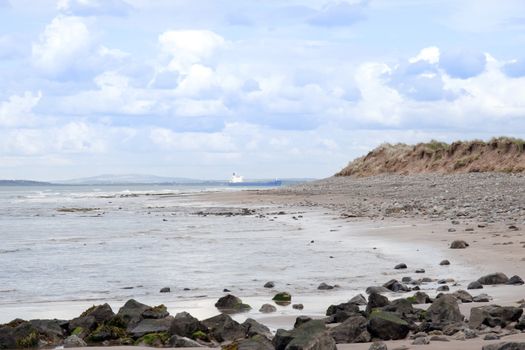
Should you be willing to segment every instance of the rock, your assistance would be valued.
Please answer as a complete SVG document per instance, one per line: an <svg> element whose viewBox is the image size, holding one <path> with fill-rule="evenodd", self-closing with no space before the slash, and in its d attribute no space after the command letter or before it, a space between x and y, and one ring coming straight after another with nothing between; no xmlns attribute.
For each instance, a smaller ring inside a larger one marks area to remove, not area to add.
<svg viewBox="0 0 525 350"><path fill-rule="evenodd" d="M273 350L274 348L272 342L266 338L261 336L255 336L249 339L245 339L237 340L228 345L222 348L224 350Z"/></svg>
<svg viewBox="0 0 525 350"><path fill-rule="evenodd" d="M394 279L392 279L383 285L383 287L384 287L391 291L396 292L405 292L410 291L410 288Z"/></svg>
<svg viewBox="0 0 525 350"><path fill-rule="evenodd" d="M32 320L28 322L38 331L41 338L43 338L52 343L56 343L63 339L65 335L62 326L63 322L56 320Z"/></svg>
<svg viewBox="0 0 525 350"><path fill-rule="evenodd" d="M237 312L246 311L252 308L248 305L243 303L241 299L233 295L229 294L226 295L226 296L219 298L219 300L215 303L215 307L218 309L222 311L233 312Z"/></svg>
<svg viewBox="0 0 525 350"><path fill-rule="evenodd" d="M464 290L457 290L457 291L451 294L452 295L462 302L465 303L469 303L473 301L473 298L471 294Z"/></svg>
<svg viewBox="0 0 525 350"><path fill-rule="evenodd" d="M480 282L476 281L472 281L474 282L469 283L467 287L467 290L476 289L482 289L483 287L483 286Z"/></svg>
<svg viewBox="0 0 525 350"><path fill-rule="evenodd" d="M140 303L133 299L130 299L120 308L116 316L120 317L124 323L130 329L134 327L143 317L142 315L144 311L152 308L147 305Z"/></svg>
<svg viewBox="0 0 525 350"><path fill-rule="evenodd" d="M442 260L439 265L444 266L450 265L450 264L449 260L445 260L447 259L443 260Z"/></svg>
<svg viewBox="0 0 525 350"><path fill-rule="evenodd" d="M98 324L104 323L104 322L108 321L114 317L115 315L109 304L106 303L102 305L95 305L83 312L80 317L93 316Z"/></svg>
<svg viewBox="0 0 525 350"><path fill-rule="evenodd" d="M194 317L190 314L186 312L180 312L182 313L177 313L172 321L170 330L170 334L174 334L179 336L191 338L194 333L199 331L207 333L207 327L201 323L198 319Z"/></svg>
<svg viewBox="0 0 525 350"><path fill-rule="evenodd" d="M518 321L515 327L517 329L522 331L525 330L525 317L522 315Z"/></svg>
<svg viewBox="0 0 525 350"><path fill-rule="evenodd" d="M326 316L330 316L328 323L339 323L344 321L351 316L359 312L359 306L353 303L347 302L349 303L343 303L336 305L330 305L326 312Z"/></svg>
<svg viewBox="0 0 525 350"><path fill-rule="evenodd" d="M500 339L500 335L499 337L498 335L493 333L489 333L484 336L483 340L498 340Z"/></svg>
<svg viewBox="0 0 525 350"><path fill-rule="evenodd" d="M369 342L371 338L369 333L367 329L367 319L361 315L357 315L349 318L339 325L330 330L330 334L335 340L337 344L344 343L356 343Z"/></svg>
<svg viewBox="0 0 525 350"><path fill-rule="evenodd" d="M160 289L160 293L169 293L171 292L170 287L164 287Z"/></svg>
<svg viewBox="0 0 525 350"><path fill-rule="evenodd" d="M487 305L489 306L484 306L472 308L469 319L469 328L476 329L483 325L494 327L498 326L503 327L512 322L518 321L523 313L523 309L516 307L508 306L504 307L496 305Z"/></svg>
<svg viewBox="0 0 525 350"><path fill-rule="evenodd" d="M424 304L431 303L432 301L429 296L429 295L423 292L418 291L410 298L406 298L410 301L416 304Z"/></svg>
<svg viewBox="0 0 525 350"><path fill-rule="evenodd" d="M174 318L170 316L162 319L144 319L137 324L129 333L135 338L139 338L147 334L151 333L155 333L168 332L172 329L172 325Z"/></svg>
<svg viewBox="0 0 525 350"><path fill-rule="evenodd" d="M447 342L451 341L446 337L441 335L434 335L429 338L430 341L436 341Z"/></svg>
<svg viewBox="0 0 525 350"><path fill-rule="evenodd" d="M157 306L146 309L142 314L143 319L144 318L155 319L160 319L169 316L169 313L165 305L162 304Z"/></svg>
<svg viewBox="0 0 525 350"><path fill-rule="evenodd" d="M324 283L322 283L316 288L319 290L329 290L334 289L334 286L330 285L327 284L323 282Z"/></svg>
<svg viewBox="0 0 525 350"><path fill-rule="evenodd" d="M479 284L485 285L506 284L509 280L509 279L504 273L499 272L495 273L494 273L480 277L478 280Z"/></svg>
<svg viewBox="0 0 525 350"><path fill-rule="evenodd" d="M522 278L516 275L515 275L511 277L507 283L507 284L512 285L523 285L525 283Z"/></svg>
<svg viewBox="0 0 525 350"><path fill-rule="evenodd" d="M445 291L449 291L450 289L448 285L441 285L443 286L440 286L435 290L439 292Z"/></svg>
<svg viewBox="0 0 525 350"><path fill-rule="evenodd" d="M388 350L386 344L382 342L375 342L370 345L369 350Z"/></svg>
<svg viewBox="0 0 525 350"><path fill-rule="evenodd" d="M413 282L412 278L408 276L404 276L406 277L402 277L401 281L402 283L406 283Z"/></svg>
<svg viewBox="0 0 525 350"><path fill-rule="evenodd" d="M218 342L231 341L245 337L245 329L239 323L235 321L228 315L224 314L221 314L202 321L202 324L206 326L209 330L209 335Z"/></svg>
<svg viewBox="0 0 525 350"><path fill-rule="evenodd" d="M414 340L412 343L414 345L426 345L430 343L430 341L428 337L419 337L415 339Z"/></svg>
<svg viewBox="0 0 525 350"><path fill-rule="evenodd" d="M273 288L275 287L275 283L273 281L268 281L270 282L266 282L264 285L264 288Z"/></svg>
<svg viewBox="0 0 525 350"><path fill-rule="evenodd" d="M259 311L263 313L271 313L277 311L276 307L270 304L264 304L260 307Z"/></svg>
<svg viewBox="0 0 525 350"><path fill-rule="evenodd" d="M469 244L462 240L455 240L451 243L450 248L451 249L464 249L468 247L469 245Z"/></svg>
<svg viewBox="0 0 525 350"><path fill-rule="evenodd" d="M482 348L482 350L525 350L525 342L503 342L495 344L485 345Z"/></svg>
<svg viewBox="0 0 525 350"><path fill-rule="evenodd" d="M395 313L404 320L411 319L411 318L415 320L417 318L415 315L416 311L413 307L411 302L406 299L402 298L403 299L397 299L392 301L387 305L382 308L383 311L391 312Z"/></svg>
<svg viewBox="0 0 525 350"><path fill-rule="evenodd" d="M308 322L312 320L312 318L311 317L302 315L297 317L296 320L294 324L294 328L298 328L299 327L303 324Z"/></svg>
<svg viewBox="0 0 525 350"><path fill-rule="evenodd" d="M389 304L389 301L387 297L381 295L376 293L373 293L369 295L368 301L366 309L366 313L369 314L376 308L381 308Z"/></svg>
<svg viewBox="0 0 525 350"><path fill-rule="evenodd" d="M300 310L304 309L304 305L302 304L293 304L292 307L294 309Z"/></svg>
<svg viewBox="0 0 525 350"><path fill-rule="evenodd" d="M203 347L203 345L202 345L196 341L186 337L183 337L178 335L174 335L169 338L168 344L170 347L179 348L194 348Z"/></svg>
<svg viewBox="0 0 525 350"><path fill-rule="evenodd" d="M321 350L319 349L328 350L336 350L336 343L326 330L324 323L319 320L313 320L305 323L291 331L287 331L280 329L277 332L273 340L273 344L276 350Z"/></svg>
<svg viewBox="0 0 525 350"><path fill-rule="evenodd" d="M247 336L249 337L253 337L257 335L258 335L271 339L273 338L273 334L271 332L269 328L253 319L249 318L248 318L241 324L245 330Z"/></svg>
<svg viewBox="0 0 525 350"><path fill-rule="evenodd" d="M371 313L367 328L370 335L374 338L378 338L382 340L391 340L404 339L407 335L410 328L408 323L400 318L395 313L380 311L375 311Z"/></svg>
<svg viewBox="0 0 525 350"><path fill-rule="evenodd" d="M492 298L486 294L482 294L473 297L473 302L488 302L493 299Z"/></svg>
<svg viewBox="0 0 525 350"><path fill-rule="evenodd" d="M271 299L276 302L289 303L291 302L292 298L291 294L287 292L282 292L278 293Z"/></svg>
<svg viewBox="0 0 525 350"><path fill-rule="evenodd" d="M358 305L367 305L367 301L365 297L361 294L358 294L349 300L349 304L350 303Z"/></svg>
<svg viewBox="0 0 525 350"><path fill-rule="evenodd" d="M65 339L63 344L64 348L69 348L86 347L87 345L87 343L76 335L71 335Z"/></svg>
<svg viewBox="0 0 525 350"><path fill-rule="evenodd" d="M366 292L367 294L378 293L376 294L386 293L390 292L390 290L382 286L372 286L366 288Z"/></svg>
<svg viewBox="0 0 525 350"><path fill-rule="evenodd" d="M393 268L396 269L406 269L407 267L408 266L404 263L400 263L398 264Z"/></svg>
<svg viewBox="0 0 525 350"><path fill-rule="evenodd" d="M101 343L105 341L115 340L126 337L126 330L122 328L105 324L101 324L92 333L88 335L86 339L88 343Z"/></svg>
<svg viewBox="0 0 525 350"><path fill-rule="evenodd" d="M439 298L437 298L427 310L427 319L436 324L443 323L455 323L463 321L464 316L460 312L457 300L454 296L450 295L444 295Z"/></svg>
<svg viewBox="0 0 525 350"><path fill-rule="evenodd" d="M425 269L417 269L416 268L415 273L425 273Z"/></svg>

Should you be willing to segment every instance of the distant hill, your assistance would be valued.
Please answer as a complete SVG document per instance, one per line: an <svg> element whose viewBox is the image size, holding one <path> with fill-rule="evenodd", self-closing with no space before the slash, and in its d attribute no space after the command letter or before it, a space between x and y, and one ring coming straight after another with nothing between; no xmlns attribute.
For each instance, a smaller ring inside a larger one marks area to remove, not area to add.
<svg viewBox="0 0 525 350"><path fill-rule="evenodd" d="M206 181L188 178L166 177L162 177L153 175L133 174L114 175L112 174L104 174L104 175L60 181L54 181L54 183L73 185L83 185L87 184L92 185L131 184L159 184L170 183L185 184L202 183Z"/></svg>
<svg viewBox="0 0 525 350"><path fill-rule="evenodd" d="M27 180L0 180L0 186L48 186L53 184L46 182L33 181Z"/></svg>
<svg viewBox="0 0 525 350"><path fill-rule="evenodd" d="M486 142L478 140L470 141L459 141L449 144L442 142L434 141L414 145L398 144L383 144L362 157L356 159L349 163L346 167L336 174L336 176L352 176L361 177L385 174L445 173L492 172L525 173L525 140L506 137L499 137Z"/></svg>

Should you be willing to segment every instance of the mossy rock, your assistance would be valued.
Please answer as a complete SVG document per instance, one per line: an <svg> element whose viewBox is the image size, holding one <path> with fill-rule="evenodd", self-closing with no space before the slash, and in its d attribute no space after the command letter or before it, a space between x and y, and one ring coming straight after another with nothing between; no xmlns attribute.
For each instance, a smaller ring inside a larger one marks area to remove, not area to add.
<svg viewBox="0 0 525 350"><path fill-rule="evenodd" d="M412 297L407 297L406 300L413 304L417 304L417 301L415 296L410 296Z"/></svg>
<svg viewBox="0 0 525 350"><path fill-rule="evenodd" d="M87 316L95 310L97 306L95 305L92 306L83 312L80 316L80 317L84 317Z"/></svg>
<svg viewBox="0 0 525 350"><path fill-rule="evenodd" d="M192 339L197 340L197 339L208 340L208 335L202 331L198 330L200 331L196 331L191 335Z"/></svg>
<svg viewBox="0 0 525 350"><path fill-rule="evenodd" d="M278 302L291 302L292 298L291 294L287 292L280 292L275 295L272 300Z"/></svg>
<svg viewBox="0 0 525 350"><path fill-rule="evenodd" d="M127 334L125 330L119 327L112 326L105 324L101 325L87 337L87 342L97 343L102 342L108 340L113 340L127 337Z"/></svg>
<svg viewBox="0 0 525 350"><path fill-rule="evenodd" d="M39 340L39 335L37 331L33 330L29 334L22 338L16 340L17 347L20 348L34 348L38 346Z"/></svg>
<svg viewBox="0 0 525 350"><path fill-rule="evenodd" d="M124 329L126 329L126 323L120 316L116 316L114 317L105 323L106 325Z"/></svg>
<svg viewBox="0 0 525 350"><path fill-rule="evenodd" d="M377 318L394 323L401 325L405 325L408 326L409 324L405 321L392 312L388 312L382 311L379 309L374 309L371 313L369 319Z"/></svg>
<svg viewBox="0 0 525 350"><path fill-rule="evenodd" d="M150 346L160 347L164 345L169 341L170 337L170 335L166 332L162 332L160 333L153 333L147 334L143 336L135 341L135 345L140 345L142 344Z"/></svg>
<svg viewBox="0 0 525 350"><path fill-rule="evenodd" d="M84 328L82 327L76 327L71 333L71 335L75 335L80 337L80 335L84 332Z"/></svg>

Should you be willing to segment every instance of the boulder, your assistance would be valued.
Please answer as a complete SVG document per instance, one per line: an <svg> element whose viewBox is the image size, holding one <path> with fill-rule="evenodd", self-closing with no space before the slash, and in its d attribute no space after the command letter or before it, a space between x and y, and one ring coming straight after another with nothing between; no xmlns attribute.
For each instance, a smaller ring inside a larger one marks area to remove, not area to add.
<svg viewBox="0 0 525 350"><path fill-rule="evenodd" d="M237 322L232 319L229 315L221 314L202 321L202 324L207 327L209 331L209 335L214 339L220 343L226 341L231 341L245 337L245 331L244 327Z"/></svg>
<svg viewBox="0 0 525 350"><path fill-rule="evenodd" d="M367 319L361 315L357 315L349 318L339 325L331 329L330 332L331 335L338 344L343 343L356 343L369 342L371 338L369 333L367 329Z"/></svg>
<svg viewBox="0 0 525 350"><path fill-rule="evenodd" d="M130 299L120 308L116 316L120 318L129 329L135 327L138 322L143 319L142 313L152 307L141 303L133 299Z"/></svg>
<svg viewBox="0 0 525 350"><path fill-rule="evenodd" d="M367 287L365 291L368 294L376 293L378 294L385 293L389 293L390 291L390 290L382 286L369 286L371 287Z"/></svg>
<svg viewBox="0 0 525 350"><path fill-rule="evenodd" d="M507 283L507 284L512 285L523 285L525 283L522 278L516 275L515 275L511 277Z"/></svg>
<svg viewBox="0 0 525 350"><path fill-rule="evenodd" d="M499 326L503 328L507 325L512 322L518 321L523 313L523 309L516 307L508 306L504 307L497 305L489 305L485 306L477 307L471 309L469 320L469 327L473 329L479 328L482 325L493 327Z"/></svg>
<svg viewBox="0 0 525 350"><path fill-rule="evenodd" d="M371 344L368 350L388 350L387 345L385 343L381 342L375 342Z"/></svg>
<svg viewBox="0 0 525 350"><path fill-rule="evenodd" d="M397 299L392 301L381 309L384 311L396 313L396 314L403 319L412 319L416 320L416 309L414 309L411 302L406 299L402 298L403 299Z"/></svg>
<svg viewBox="0 0 525 350"><path fill-rule="evenodd" d="M277 308L274 306L270 304L264 304L260 307L259 311L263 313L271 313L277 311Z"/></svg>
<svg viewBox="0 0 525 350"><path fill-rule="evenodd" d="M415 304L424 304L431 303L432 301L428 294L427 294L424 292L418 291L411 297L407 298L407 299Z"/></svg>
<svg viewBox="0 0 525 350"><path fill-rule="evenodd" d="M415 273L425 273L425 269L417 269L416 268Z"/></svg>
<svg viewBox="0 0 525 350"><path fill-rule="evenodd" d="M63 344L64 348L71 348L86 347L87 345L87 343L82 339L76 335L71 335L65 339Z"/></svg>
<svg viewBox="0 0 525 350"><path fill-rule="evenodd" d="M101 343L106 341L115 340L126 337L126 333L125 329L119 327L103 324L98 326L95 330L88 335L86 339L88 343Z"/></svg>
<svg viewBox="0 0 525 350"><path fill-rule="evenodd" d="M155 319L160 319L169 316L169 313L165 305L162 304L157 306L149 308L142 313L142 317L144 318Z"/></svg>
<svg viewBox="0 0 525 350"><path fill-rule="evenodd" d="M383 287L384 287L391 291L396 292L405 292L410 291L410 288L409 288L405 285L399 282L396 279L392 279L383 285Z"/></svg>
<svg viewBox="0 0 525 350"><path fill-rule="evenodd" d="M88 309L83 312L79 317L75 318L69 322L68 328L71 333L77 330L79 336L84 336L94 329L99 325L110 320L116 316L109 305L106 303L102 305L94 305Z"/></svg>
<svg viewBox="0 0 525 350"><path fill-rule="evenodd" d="M451 243L450 248L451 249L464 249L469 246L469 244L462 240L455 240Z"/></svg>
<svg viewBox="0 0 525 350"><path fill-rule="evenodd" d="M351 316L359 312L359 306L353 303L347 302L349 303L343 303L336 305L330 305L326 311L326 316L330 316L329 323L337 323L342 322Z"/></svg>
<svg viewBox="0 0 525 350"><path fill-rule="evenodd" d="M264 288L273 288L275 287L275 283L273 281L269 281L264 284Z"/></svg>
<svg viewBox="0 0 525 350"><path fill-rule="evenodd" d="M30 348L34 348L38 346L39 342L39 335L38 330L34 327L29 322L18 319L0 327L0 349Z"/></svg>
<svg viewBox="0 0 525 350"><path fill-rule="evenodd" d="M371 313L375 308L381 308L389 304L389 301L387 297L381 295L376 293L373 293L369 295L366 311L367 314Z"/></svg>
<svg viewBox="0 0 525 350"><path fill-rule="evenodd" d="M312 318L308 316L307 316L302 315L297 317L295 322L294 325L294 329L299 327L303 324L308 322L312 320Z"/></svg>
<svg viewBox="0 0 525 350"><path fill-rule="evenodd" d="M327 284L323 282L324 283L322 283L316 288L319 290L330 290L334 289L334 286L330 285Z"/></svg>
<svg viewBox="0 0 525 350"><path fill-rule="evenodd" d="M525 350L525 342L501 342L501 343L485 345L482 348L482 350Z"/></svg>
<svg viewBox="0 0 525 350"><path fill-rule="evenodd" d="M292 297L290 293L286 292L282 292L278 293L271 299L277 303L290 303L292 299Z"/></svg>
<svg viewBox="0 0 525 350"><path fill-rule="evenodd" d="M358 294L349 300L349 304L350 303L358 305L367 305L367 301L365 297L361 294Z"/></svg>
<svg viewBox="0 0 525 350"><path fill-rule="evenodd" d="M439 265L441 266L445 266L450 265L450 264L449 260L445 260L447 259L443 260L442 260Z"/></svg>
<svg viewBox="0 0 525 350"><path fill-rule="evenodd" d="M248 310L252 308L248 305L243 303L241 299L233 295L229 294L226 295L226 296L219 298L219 300L215 303L215 307L222 311L233 312L247 311Z"/></svg>
<svg viewBox="0 0 525 350"><path fill-rule="evenodd" d="M164 287L162 288L161 288L159 292L162 293L170 293L171 291L170 287Z"/></svg>
<svg viewBox="0 0 525 350"><path fill-rule="evenodd" d="M393 268L396 269L406 269L407 267L408 266L404 263L400 263L398 264Z"/></svg>
<svg viewBox="0 0 525 350"><path fill-rule="evenodd" d="M40 337L51 343L56 343L63 339L65 335L62 326L63 322L56 320L31 320L30 323L38 332L40 335Z"/></svg>
<svg viewBox="0 0 525 350"><path fill-rule="evenodd" d="M168 332L172 329L172 325L175 318L170 316L163 319L144 319L139 322L129 333L135 338L139 338L149 333L155 333Z"/></svg>
<svg viewBox="0 0 525 350"><path fill-rule="evenodd" d="M473 297L473 302L488 302L493 299L492 298L492 297L484 293L481 294Z"/></svg>
<svg viewBox="0 0 525 350"><path fill-rule="evenodd" d="M455 323L463 321L464 317L459 310L459 306L457 300L454 296L450 295L442 295L441 297L436 299L428 309L426 318L432 322L437 324L442 323Z"/></svg>
<svg viewBox="0 0 525 350"><path fill-rule="evenodd" d="M312 320L305 323L291 331L289 331L278 329L276 334L272 342L276 350L336 350L336 343L326 330L324 323L319 320Z"/></svg>
<svg viewBox="0 0 525 350"><path fill-rule="evenodd" d="M468 303L473 302L473 296L466 291L464 290L457 290L457 291L451 294L452 295L462 302L464 303Z"/></svg>
<svg viewBox="0 0 525 350"><path fill-rule="evenodd" d="M230 344L223 347L223 350L273 350L274 348L272 342L265 337L259 336L254 336L254 337L247 339L236 340Z"/></svg>
<svg viewBox="0 0 525 350"><path fill-rule="evenodd" d="M505 284L509 282L509 278L503 273L499 272L495 273L494 273L480 277L477 281L481 284L484 285L488 285Z"/></svg>
<svg viewBox="0 0 525 350"><path fill-rule="evenodd" d="M304 305L299 303L300 304L293 304L292 307L294 309L300 310L304 309Z"/></svg>
<svg viewBox="0 0 525 350"><path fill-rule="evenodd" d="M182 312L176 314L172 321L170 329L170 334L174 334L183 337L187 337L191 338L194 333L199 331L207 333L207 327L203 324L196 318L190 314L186 312Z"/></svg>
<svg viewBox="0 0 525 350"><path fill-rule="evenodd" d="M480 282L476 281L472 281L474 282L469 283L467 287L467 290L476 289L482 289L483 287L483 286Z"/></svg>
<svg viewBox="0 0 525 350"><path fill-rule="evenodd" d="M171 347L176 348L192 348L205 347L202 345L198 342L189 338L180 336L178 335L172 335L168 341L168 345Z"/></svg>
<svg viewBox="0 0 525 350"><path fill-rule="evenodd" d="M114 317L115 315L109 304L106 303L102 305L95 305L83 312L79 317L93 316L98 324L104 323L104 322L108 321Z"/></svg>
<svg viewBox="0 0 525 350"><path fill-rule="evenodd" d="M253 319L249 318L242 323L242 324L248 337L253 337L257 335L263 336L269 339L270 339L274 338L269 328Z"/></svg>
<svg viewBox="0 0 525 350"><path fill-rule="evenodd" d="M404 339L407 335L410 329L409 324L394 313L382 311L375 311L371 313L367 328L372 338L378 338L382 340L391 340Z"/></svg>
<svg viewBox="0 0 525 350"><path fill-rule="evenodd" d="M450 289L448 285L441 285L443 286L439 286L436 290L436 291L441 292L445 291L449 291Z"/></svg>

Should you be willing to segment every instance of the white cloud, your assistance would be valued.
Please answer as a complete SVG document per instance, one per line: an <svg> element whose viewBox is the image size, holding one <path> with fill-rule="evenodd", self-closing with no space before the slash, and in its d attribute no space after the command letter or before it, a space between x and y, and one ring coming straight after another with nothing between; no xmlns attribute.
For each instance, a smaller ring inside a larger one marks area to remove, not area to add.
<svg viewBox="0 0 525 350"><path fill-rule="evenodd" d="M425 61L431 64L435 64L439 62L440 56L440 52L439 48L435 47L429 47L422 49L416 56L409 59L409 63L415 63L421 61Z"/></svg>
<svg viewBox="0 0 525 350"><path fill-rule="evenodd" d="M11 127L24 126L33 124L35 118L32 112L32 110L39 102L42 96L41 92L34 94L31 92L26 92L22 95L13 95L6 101L0 103L0 127Z"/></svg>
<svg viewBox="0 0 525 350"><path fill-rule="evenodd" d="M131 6L126 1L120 0L58 0L57 5L57 9L68 15L85 16L110 15L113 16L125 16L130 12Z"/></svg>
<svg viewBox="0 0 525 350"><path fill-rule="evenodd" d="M88 28L81 18L77 17L59 15L52 20L40 35L39 40L32 45L32 57L34 65L39 69L46 73L53 75L66 71L79 60L81 61L86 59L92 46L92 38Z"/></svg>
<svg viewBox="0 0 525 350"><path fill-rule="evenodd" d="M150 138L152 142L168 150L202 152L231 152L235 151L235 146L231 138L227 135L223 133L201 133L189 132L183 133L179 132L175 132L169 129L161 128L153 128L150 133Z"/></svg>

